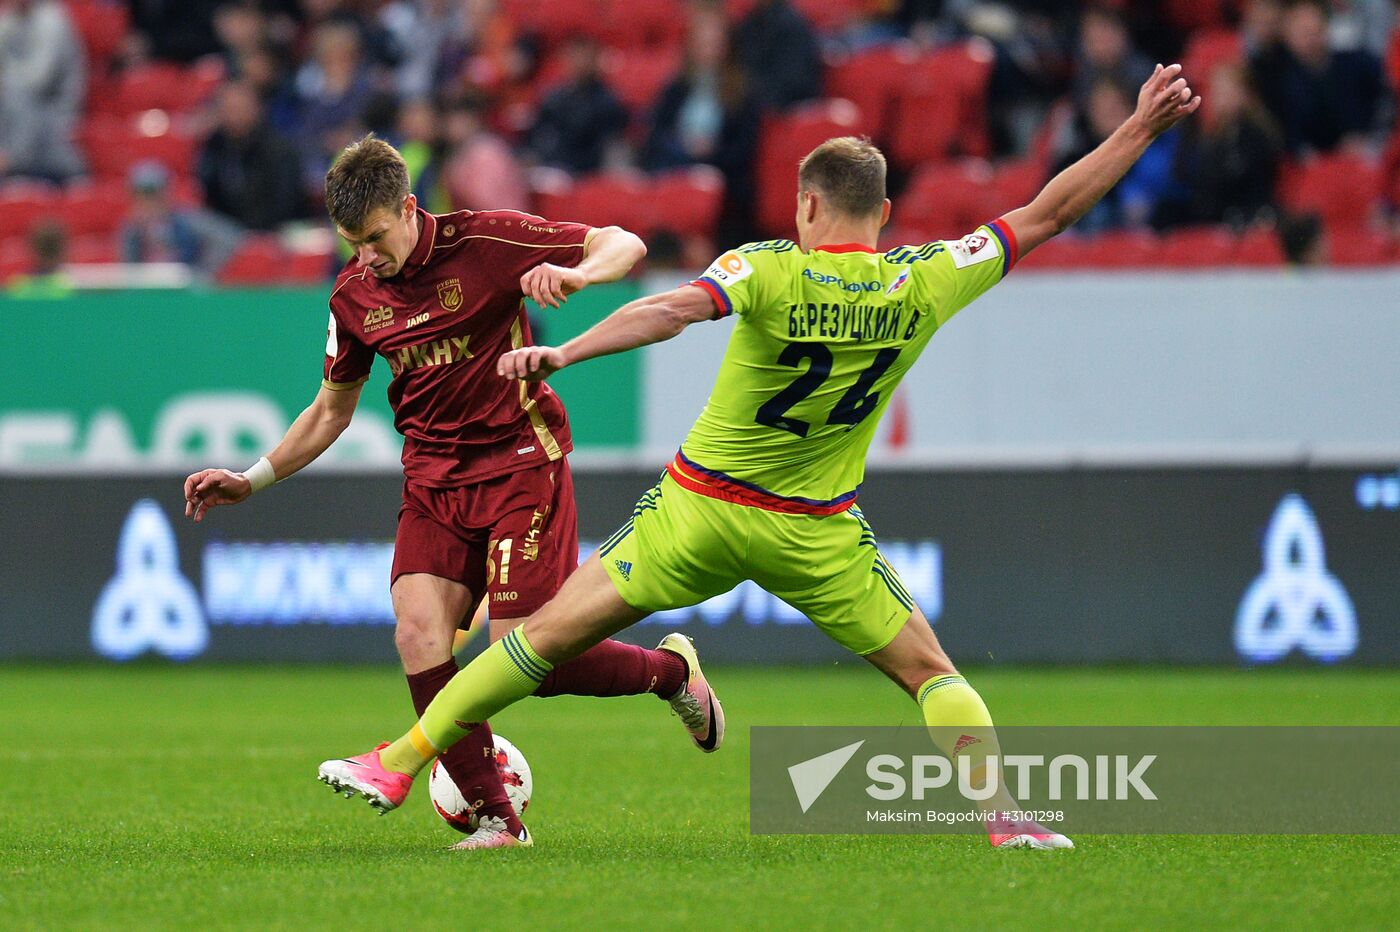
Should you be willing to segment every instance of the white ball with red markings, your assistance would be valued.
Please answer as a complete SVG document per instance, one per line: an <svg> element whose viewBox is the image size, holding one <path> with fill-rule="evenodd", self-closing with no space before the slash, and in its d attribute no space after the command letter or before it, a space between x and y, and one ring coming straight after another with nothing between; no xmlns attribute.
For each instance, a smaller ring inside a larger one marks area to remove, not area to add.
<svg viewBox="0 0 1400 932"><path fill-rule="evenodd" d="M470 802L466 800L439 761L434 761L430 774L429 789L434 809L449 826L463 833L471 833L477 826L476 801ZM507 795L517 815L522 815L529 804L533 788L532 774L528 762L518 748L500 735L494 735L496 763Z"/></svg>

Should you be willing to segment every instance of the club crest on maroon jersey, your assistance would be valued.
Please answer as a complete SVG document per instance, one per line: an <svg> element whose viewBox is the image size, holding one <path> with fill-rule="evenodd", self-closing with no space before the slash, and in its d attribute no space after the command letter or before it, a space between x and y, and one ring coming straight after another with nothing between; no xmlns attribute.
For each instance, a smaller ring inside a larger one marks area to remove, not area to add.
<svg viewBox="0 0 1400 932"><path fill-rule="evenodd" d="M453 278L438 283L437 288L440 303L444 310L450 313L457 311L462 305L463 301L460 279Z"/></svg>

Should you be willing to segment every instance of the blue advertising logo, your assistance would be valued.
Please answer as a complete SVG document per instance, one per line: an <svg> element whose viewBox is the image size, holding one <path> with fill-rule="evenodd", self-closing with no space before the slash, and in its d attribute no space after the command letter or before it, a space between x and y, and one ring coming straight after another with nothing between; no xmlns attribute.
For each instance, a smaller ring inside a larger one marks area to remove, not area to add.
<svg viewBox="0 0 1400 932"><path fill-rule="evenodd" d="M102 656L124 661L152 650L179 661L193 657L204 651L208 641L208 628L195 588L180 572L176 542L169 521L155 500L143 499L134 506L123 527L117 549L116 574L104 588L94 608L92 623L92 644Z"/></svg>
<svg viewBox="0 0 1400 932"><path fill-rule="evenodd" d="M1237 611L1234 633L1235 646L1241 657L1253 663L1275 663L1296 648L1320 662L1334 662L1353 654L1358 643L1357 624L1353 604L1341 582L1326 569L1323 537L1311 509L1300 495L1288 494L1277 507L1267 529L1263 545L1263 571L1247 589Z"/></svg>

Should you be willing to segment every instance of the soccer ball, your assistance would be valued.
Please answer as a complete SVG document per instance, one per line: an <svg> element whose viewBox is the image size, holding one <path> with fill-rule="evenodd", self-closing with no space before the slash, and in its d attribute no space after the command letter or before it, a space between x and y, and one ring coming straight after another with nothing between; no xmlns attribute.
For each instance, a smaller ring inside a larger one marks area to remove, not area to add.
<svg viewBox="0 0 1400 932"><path fill-rule="evenodd" d="M439 761L435 761L431 769L429 785L432 803L439 816L451 827L462 833L470 833L476 829L478 822L473 803L466 800ZM523 815L532 795L533 783L529 764L518 748L500 735L494 735L496 764L507 795L517 815Z"/></svg>

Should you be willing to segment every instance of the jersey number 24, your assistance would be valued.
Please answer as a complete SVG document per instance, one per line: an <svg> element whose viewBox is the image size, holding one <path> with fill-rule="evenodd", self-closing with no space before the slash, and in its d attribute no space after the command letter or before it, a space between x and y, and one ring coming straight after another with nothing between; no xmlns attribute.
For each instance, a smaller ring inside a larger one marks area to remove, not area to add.
<svg viewBox="0 0 1400 932"><path fill-rule="evenodd" d="M754 420L759 424L791 432L800 437L806 437L811 427L810 422L786 415L789 410L817 390L830 375L834 361L831 349L822 343L789 343L777 359L778 364L796 368L805 360L811 361L806 371L759 408ZM886 348L878 351L870 366L862 372L848 391L844 393L826 418L827 425L848 425L847 430L852 429L876 409L880 397L878 392L870 392L871 386L888 370L900 353L900 348Z"/></svg>

